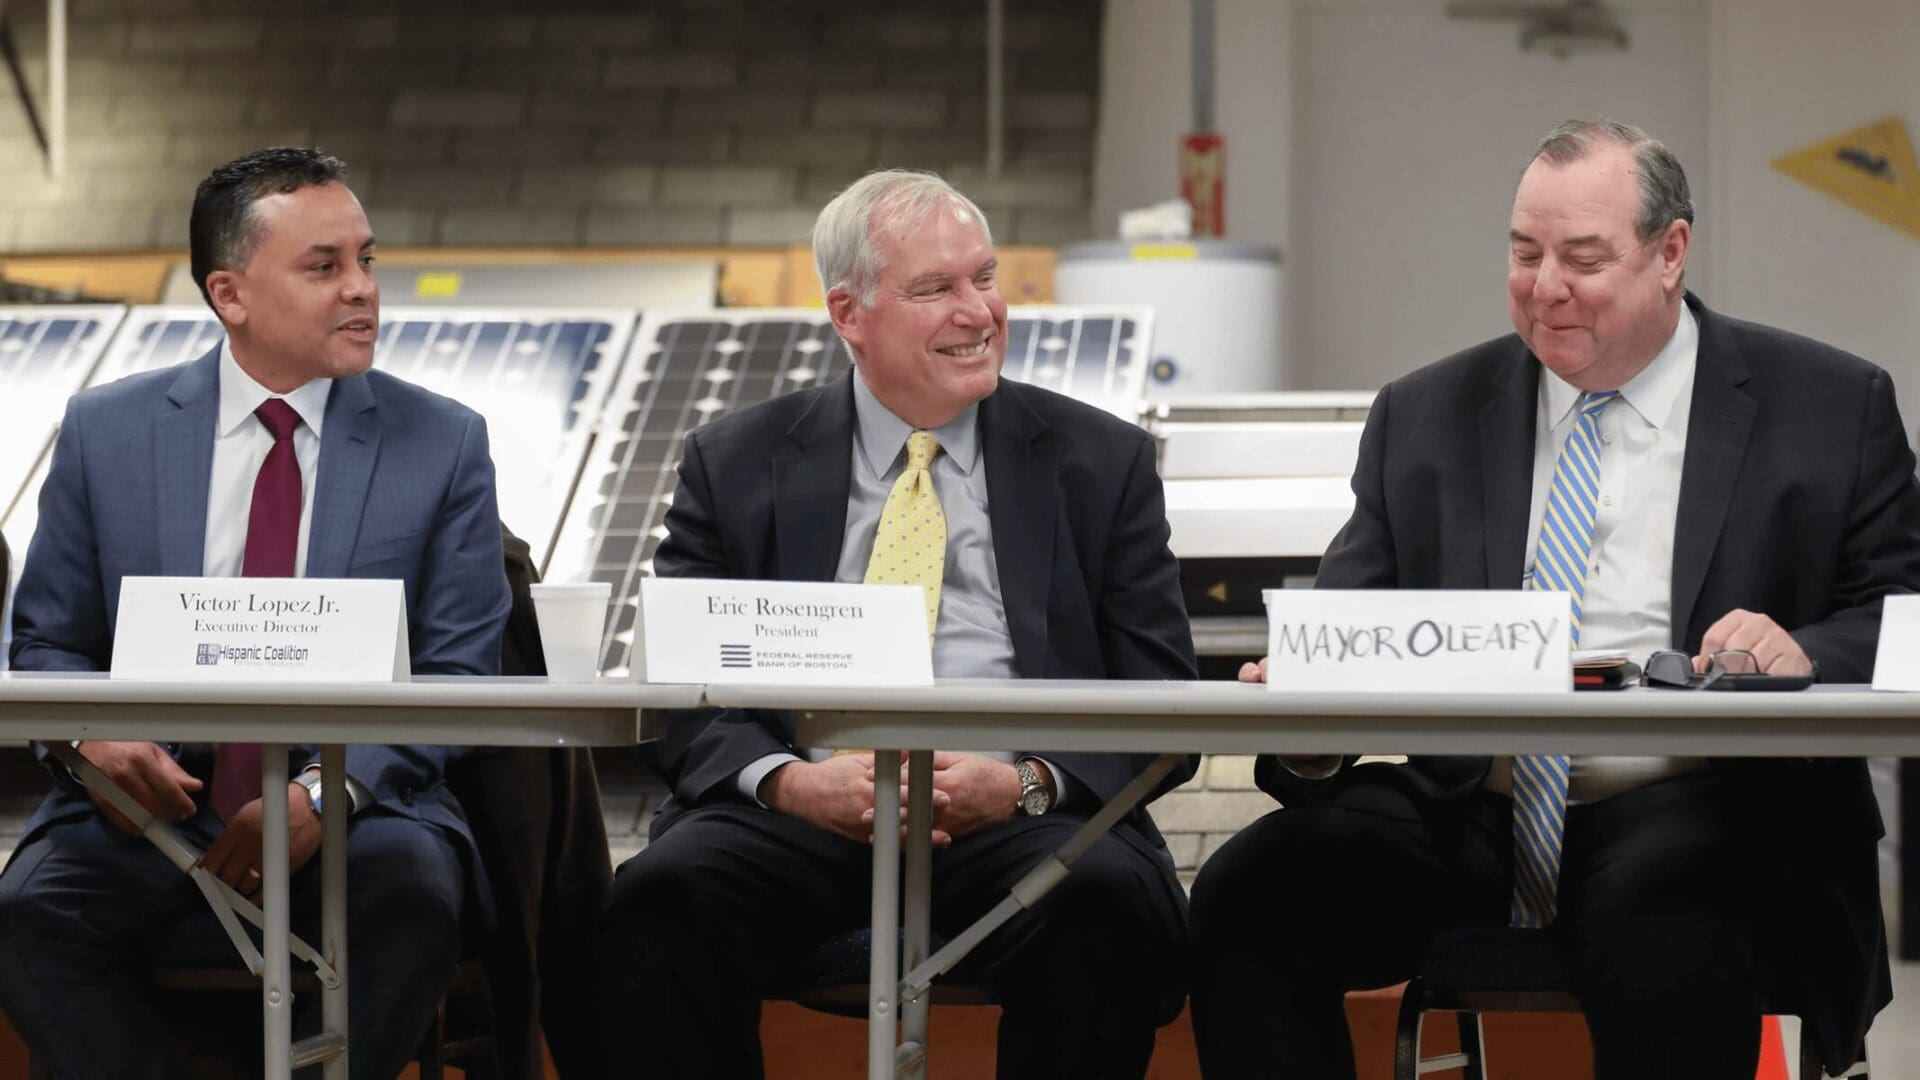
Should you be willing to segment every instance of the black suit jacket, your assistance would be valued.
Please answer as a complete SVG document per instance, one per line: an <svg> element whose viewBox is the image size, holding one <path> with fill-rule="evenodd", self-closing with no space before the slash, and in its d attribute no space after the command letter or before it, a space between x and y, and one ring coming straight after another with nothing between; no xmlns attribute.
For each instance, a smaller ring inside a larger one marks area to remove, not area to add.
<svg viewBox="0 0 1920 1080"><path fill-rule="evenodd" d="M481 960L488 974L490 1011L500 1078L535 1080L545 1075L541 1046L543 1033L557 1074L565 1078L605 1076L594 1004L595 924L611 885L612 871L596 773L588 748L482 748L450 766L446 781L466 813L490 883L495 922L472 943L468 956ZM506 676L545 675L546 667L529 586L540 579L526 542L502 527L505 575L513 602L502 640L500 670Z"/></svg>
<svg viewBox="0 0 1920 1080"><path fill-rule="evenodd" d="M1701 332L1676 522L1672 582L1672 646L1695 654L1708 627L1736 607L1767 614L1789 630L1829 683L1871 680L1883 596L1920 588L1920 489L1888 374L1870 363L1809 339L1717 315L1687 295ZM1540 365L1517 335L1507 335L1430 365L1382 388L1367 421L1353 478L1356 509L1323 558L1317 588L1519 588L1526 558ZM1857 759L1715 761L1756 834L1812 858L1802 896L1779 906L1786 955L1773 958L1798 988L1811 985L1837 1064L1841 1041L1860 1034L1887 997L1886 957L1872 845L1883 829L1864 763ZM1361 766L1344 770L1330 784L1387 783L1446 801L1477 790L1492 760L1485 757L1424 757L1400 766ZM1296 778L1271 758L1263 758L1256 780L1284 803L1309 801L1331 788Z"/></svg>
<svg viewBox="0 0 1920 1080"><path fill-rule="evenodd" d="M1137 427L1060 395L1003 379L980 405L979 426L1002 597L1020 677L1192 679L1195 661L1151 438ZM782 396L692 432L686 440L666 536L653 558L660 576L832 581L839 563L850 489L855 412L851 374L824 387ZM668 738L642 751L673 790L654 827L659 832L687 808L715 801L738 801L736 773L767 754L794 750L791 718L781 712L721 710L685 716L671 725ZM1106 801L1151 761L1151 755L1059 753L1050 747L1029 747L1069 773L1076 790ZM1146 815L1136 811L1134 824L1155 843L1160 839ZM1191 776L1191 765L1166 779L1162 792Z"/></svg>

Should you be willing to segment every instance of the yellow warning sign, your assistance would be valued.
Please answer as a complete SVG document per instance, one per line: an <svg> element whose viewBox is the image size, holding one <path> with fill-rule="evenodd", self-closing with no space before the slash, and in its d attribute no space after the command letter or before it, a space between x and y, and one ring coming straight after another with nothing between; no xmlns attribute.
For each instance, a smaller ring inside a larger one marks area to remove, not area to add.
<svg viewBox="0 0 1920 1080"><path fill-rule="evenodd" d="M1776 170L1871 217L1920 238L1920 170L1903 120L1889 118L1775 158L1771 164Z"/></svg>
<svg viewBox="0 0 1920 1080"><path fill-rule="evenodd" d="M462 277L460 273L451 271L435 272L421 272L415 280L415 297L423 299L450 299L457 296L462 286Z"/></svg>

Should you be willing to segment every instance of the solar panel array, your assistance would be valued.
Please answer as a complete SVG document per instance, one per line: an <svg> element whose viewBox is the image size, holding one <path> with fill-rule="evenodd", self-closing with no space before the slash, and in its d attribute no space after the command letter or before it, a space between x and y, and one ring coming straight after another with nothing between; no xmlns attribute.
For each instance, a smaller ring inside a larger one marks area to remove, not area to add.
<svg viewBox="0 0 1920 1080"><path fill-rule="evenodd" d="M375 361L379 369L463 402L487 418L503 520L531 545L538 561L550 547L605 396L628 343L635 313L619 309L515 311L389 308L382 315ZM137 372L155 370L195 359L219 344L224 332L205 307L136 307L86 385L100 385ZM30 536L36 515L35 500L47 466L44 460L8 523L9 535Z"/></svg>
<svg viewBox="0 0 1920 1080"><path fill-rule="evenodd" d="M16 523L10 509L28 501L37 488L32 482L62 415L67 398L84 384L122 321L125 309L117 305L0 306L0 526L11 552L12 577L16 580L31 536L31 521ZM5 668L5 645L10 633L9 605L11 581L0 595L0 668Z"/></svg>
<svg viewBox="0 0 1920 1080"><path fill-rule="evenodd" d="M602 671L624 674L630 661L641 580L650 574L653 552L665 534L664 515L674 493L680 450L687 432L733 410L838 378L850 364L825 311L760 311L712 312L695 316L649 315L642 321L629 358L608 402L602 428L553 552L549 577L557 581L608 581L613 588L603 643ZM1133 418L1140 402L1150 350L1151 314L1143 309L1016 308L1008 316L1006 376L1065 393Z"/></svg>
<svg viewBox="0 0 1920 1080"><path fill-rule="evenodd" d="M687 432L729 411L840 377L850 363L824 310L753 310L648 316L633 334L634 312L621 309L494 310L402 307L383 311L376 363L382 370L463 401L488 419L503 517L534 549L554 580L605 580L615 586L605 634L604 670L626 671L640 580L648 574L674 488L680 447ZM52 436L67 397L79 389L193 360L219 344L223 330L202 306L96 307L0 308L0 467L0 521L22 555L37 519L37 494L46 472ZM1135 417L1145 384L1152 316L1144 309L1024 308L1009 312L1005 374Z"/></svg>
<svg viewBox="0 0 1920 1080"><path fill-rule="evenodd" d="M120 306L68 306L64 307L0 307L0 419L0 522L27 482L59 423L67 398L84 385L125 314ZM15 551L23 551L28 536L8 534Z"/></svg>

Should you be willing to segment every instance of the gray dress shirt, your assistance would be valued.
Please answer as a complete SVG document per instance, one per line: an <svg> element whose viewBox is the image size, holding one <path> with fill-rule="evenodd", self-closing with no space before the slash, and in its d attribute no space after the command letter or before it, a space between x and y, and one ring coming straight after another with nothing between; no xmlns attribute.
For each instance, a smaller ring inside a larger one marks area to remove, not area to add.
<svg viewBox="0 0 1920 1080"><path fill-rule="evenodd" d="M973 404L933 432L940 448L929 468L949 531L932 659L936 678L1012 678L1018 675L1009 628L1005 616L991 526L987 483L978 430L978 404ZM907 439L915 429L882 405L856 371L852 379L856 416L845 532L835 580L846 584L863 582L886 499L905 467ZM764 756L740 770L737 787L745 797L755 800L760 782L778 765L801 759L797 754L779 753ZM1066 780L1061 771L1042 761L1054 775L1058 802L1066 800ZM1015 754L1000 752L979 755L1011 763ZM809 750L810 760L826 760L831 752Z"/></svg>

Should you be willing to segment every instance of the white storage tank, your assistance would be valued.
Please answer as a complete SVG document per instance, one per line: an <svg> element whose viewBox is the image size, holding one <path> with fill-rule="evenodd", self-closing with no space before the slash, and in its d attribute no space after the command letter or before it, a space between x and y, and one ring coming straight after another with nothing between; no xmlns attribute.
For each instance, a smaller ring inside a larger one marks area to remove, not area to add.
<svg viewBox="0 0 1920 1080"><path fill-rule="evenodd" d="M1148 391L1155 398L1282 389L1280 252L1273 248L1218 239L1144 242L1110 241L1063 246L1057 256L1055 295L1057 303L1084 305L1143 304L1155 309L1153 356L1149 366Z"/></svg>

